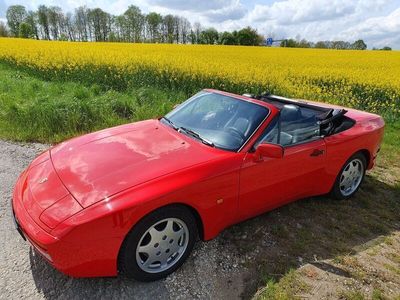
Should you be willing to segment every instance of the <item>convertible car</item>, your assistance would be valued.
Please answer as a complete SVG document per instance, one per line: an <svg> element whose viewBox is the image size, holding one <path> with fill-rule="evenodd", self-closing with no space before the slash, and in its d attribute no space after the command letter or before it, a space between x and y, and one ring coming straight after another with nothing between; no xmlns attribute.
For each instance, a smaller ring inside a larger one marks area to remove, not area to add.
<svg viewBox="0 0 400 300"><path fill-rule="evenodd" d="M141 281L159 280L181 266L190 253L197 238L208 241L228 226L302 198L330 193L334 198L347 199L357 192L367 170L374 166L384 131L384 120L378 115L326 104L289 99L271 95L237 95L209 89L200 92L175 108L162 118L127 124L78 137L55 146L39 155L19 177L13 193L12 210L17 230L48 262L63 273L76 277L115 276L120 273Z"/></svg>

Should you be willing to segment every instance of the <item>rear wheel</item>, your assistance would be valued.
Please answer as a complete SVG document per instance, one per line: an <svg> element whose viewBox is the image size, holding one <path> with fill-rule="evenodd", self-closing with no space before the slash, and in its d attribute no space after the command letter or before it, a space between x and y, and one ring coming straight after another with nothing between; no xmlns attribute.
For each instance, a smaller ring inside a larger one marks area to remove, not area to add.
<svg viewBox="0 0 400 300"><path fill-rule="evenodd" d="M141 281L151 281L161 279L174 271L181 266L189 255L194 245L197 234L196 221L191 212L183 206L171 206L157 210L143 218L133 229L128 235L125 240L120 251L118 262L120 272L131 278Z"/></svg>
<svg viewBox="0 0 400 300"><path fill-rule="evenodd" d="M331 194L334 198L339 199L347 199L351 197L356 193L360 186L364 178L366 170L366 160L365 156L361 153L356 153L348 160L346 162L339 173L337 177L334 185L332 189Z"/></svg>

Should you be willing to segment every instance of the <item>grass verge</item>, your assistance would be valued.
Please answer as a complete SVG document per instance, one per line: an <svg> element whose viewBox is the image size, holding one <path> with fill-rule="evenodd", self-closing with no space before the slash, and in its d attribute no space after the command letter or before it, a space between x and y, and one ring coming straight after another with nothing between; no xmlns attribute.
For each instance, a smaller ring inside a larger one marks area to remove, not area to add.
<svg viewBox="0 0 400 300"><path fill-rule="evenodd" d="M174 104L182 101L186 98L183 93L150 88L141 88L119 92L112 90L103 90L97 85L87 86L74 82L54 82L42 80L0 63L0 138L21 141L52 143L56 143L73 136L116 125L164 115L172 108Z"/></svg>

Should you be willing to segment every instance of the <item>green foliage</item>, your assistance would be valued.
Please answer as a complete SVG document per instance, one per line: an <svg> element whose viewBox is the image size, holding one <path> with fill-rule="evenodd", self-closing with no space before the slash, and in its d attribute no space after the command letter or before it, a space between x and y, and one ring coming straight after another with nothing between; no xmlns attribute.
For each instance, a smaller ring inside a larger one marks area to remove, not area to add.
<svg viewBox="0 0 400 300"><path fill-rule="evenodd" d="M151 42L155 42L159 41L161 35L160 30L161 30L161 26L163 19L161 15L155 12L150 12L146 17L147 22L150 35L150 40Z"/></svg>
<svg viewBox="0 0 400 300"><path fill-rule="evenodd" d="M300 299L299 294L310 289L299 277L295 270L292 269L279 280L278 282L273 279L267 279L266 287L259 291L254 298L257 300L259 299L266 300L279 300Z"/></svg>
<svg viewBox="0 0 400 300"><path fill-rule="evenodd" d="M250 27L247 27L242 29L237 32L237 43L240 45L250 46L254 46L261 45L264 41L264 37L258 34L256 30Z"/></svg>
<svg viewBox="0 0 400 300"><path fill-rule="evenodd" d="M27 13L25 7L21 5L13 5L8 7L6 15L8 26L12 35L18 37L19 35L20 25L25 19L27 15Z"/></svg>
<svg viewBox="0 0 400 300"><path fill-rule="evenodd" d="M235 34L230 32L225 31L220 35L220 39L219 43L223 45L236 45L238 43L237 38L237 32L234 32L236 33L236 37Z"/></svg>
<svg viewBox="0 0 400 300"><path fill-rule="evenodd" d="M68 41L68 36L66 34L62 33L61 32L59 39L59 41Z"/></svg>
<svg viewBox="0 0 400 300"><path fill-rule="evenodd" d="M364 41L360 39L360 40L355 41L352 45L352 49L359 50L366 50L367 48L367 46Z"/></svg>
<svg viewBox="0 0 400 300"><path fill-rule="evenodd" d="M28 23L22 22L19 26L19 31L18 36L22 38L32 38L33 36L33 32L32 28Z"/></svg>
<svg viewBox="0 0 400 300"><path fill-rule="evenodd" d="M216 44L219 38L219 34L217 30L214 28L209 28L201 32L200 37L200 44Z"/></svg>
<svg viewBox="0 0 400 300"><path fill-rule="evenodd" d="M163 91L153 88L143 88L128 90L122 93L113 90L103 91L96 85L89 87L76 83L67 82L63 83L47 82L7 68L0 64L0 137L10 139L24 141L57 142L76 135L116 125L160 116L165 114L172 109L173 105L184 100L186 96L179 92Z"/></svg>
<svg viewBox="0 0 400 300"><path fill-rule="evenodd" d="M343 291L340 295L340 299L351 300L364 300L365 298L361 292L357 291Z"/></svg>

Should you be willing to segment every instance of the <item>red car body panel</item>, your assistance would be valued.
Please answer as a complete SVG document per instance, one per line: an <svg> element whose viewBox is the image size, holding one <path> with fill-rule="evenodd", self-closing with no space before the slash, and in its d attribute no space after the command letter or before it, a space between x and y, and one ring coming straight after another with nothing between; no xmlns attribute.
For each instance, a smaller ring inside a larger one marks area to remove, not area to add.
<svg viewBox="0 0 400 300"><path fill-rule="evenodd" d="M55 267L66 274L77 277L117 276L117 260L120 247L126 235L140 219L156 209L171 204L182 204L190 208L197 217L202 238L206 240L214 238L223 228L301 198L328 193L331 189L339 171L349 157L359 151L364 151L368 158L368 169L372 168L383 136L384 121L379 116L350 109L346 115L356 121L353 127L337 134L306 143L285 147L284 157L280 159L266 158L262 161L256 160L254 153L249 150L269 123L279 112L273 105L250 98L212 90L207 90L265 106L270 110L270 114L240 151L232 152L209 147L190 138L155 120L144 121L103 130L64 142L41 154L20 176L15 187L12 201L15 218L25 235L36 249ZM313 157L309 155L316 149L323 150L324 155ZM333 107L318 102L318 106Z"/></svg>

